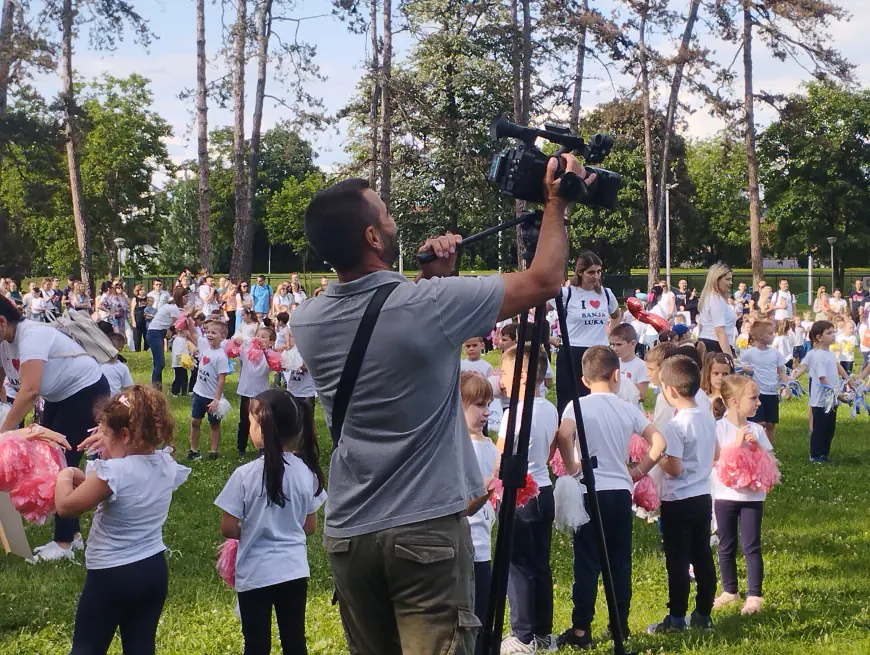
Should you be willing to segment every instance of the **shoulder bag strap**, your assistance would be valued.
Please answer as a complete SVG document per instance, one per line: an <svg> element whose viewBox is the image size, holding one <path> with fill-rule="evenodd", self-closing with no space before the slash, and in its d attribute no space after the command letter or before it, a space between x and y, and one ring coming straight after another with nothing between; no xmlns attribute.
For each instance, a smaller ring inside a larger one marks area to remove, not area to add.
<svg viewBox="0 0 870 655"><path fill-rule="evenodd" d="M400 283L396 282L378 287L370 301L363 315L353 341L339 381L333 405L331 431L334 449L338 446L350 399L357 379L374 329L379 318L380 312L387 299Z"/></svg>

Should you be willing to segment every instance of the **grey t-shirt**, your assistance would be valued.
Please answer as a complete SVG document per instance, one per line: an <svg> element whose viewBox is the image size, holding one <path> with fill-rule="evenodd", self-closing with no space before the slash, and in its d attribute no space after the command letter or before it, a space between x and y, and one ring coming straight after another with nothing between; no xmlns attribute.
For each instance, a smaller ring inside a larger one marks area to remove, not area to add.
<svg viewBox="0 0 870 655"><path fill-rule="evenodd" d="M298 348L311 373L327 416L331 420L335 391L361 317L376 288L394 281L402 282L387 299L369 345L349 406L339 448L332 454L324 534L337 538L345 538L450 515L465 510L468 501L486 493L461 408L459 385L460 362L459 348L468 337L488 335L495 323L505 290L500 276L481 278L439 278L412 283L397 273L382 270L346 284L330 283L326 292L301 304L291 316L291 330Z"/></svg>

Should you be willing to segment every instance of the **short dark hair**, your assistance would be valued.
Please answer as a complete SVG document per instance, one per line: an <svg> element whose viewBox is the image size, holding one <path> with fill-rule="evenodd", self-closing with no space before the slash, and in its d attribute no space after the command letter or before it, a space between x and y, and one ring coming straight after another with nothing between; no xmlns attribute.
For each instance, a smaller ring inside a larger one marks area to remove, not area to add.
<svg viewBox="0 0 870 655"><path fill-rule="evenodd" d="M682 346L675 347L667 352L664 357L664 360L679 356L686 357L692 360L700 370L703 368L704 356L706 353L706 349L702 342L698 342L699 346L687 344Z"/></svg>
<svg viewBox="0 0 870 655"><path fill-rule="evenodd" d="M16 324L20 323L23 318L21 311L17 308L13 302L3 295L0 295L0 316L6 319L9 323Z"/></svg>
<svg viewBox="0 0 870 655"><path fill-rule="evenodd" d="M285 324L289 323L290 317L288 313L286 312L279 312L276 316L277 321L280 323Z"/></svg>
<svg viewBox="0 0 870 655"><path fill-rule="evenodd" d="M352 178L333 185L317 193L306 209L304 220L304 231L307 239L314 251L337 270L342 271L352 270L361 263L365 244L365 232L368 227L380 225L380 216L374 205L365 197L364 192L370 188L368 181L360 178Z"/></svg>
<svg viewBox="0 0 870 655"><path fill-rule="evenodd" d="M108 335L110 340L115 348L118 352L122 351L126 343L126 339L123 335L119 333L113 332L112 334Z"/></svg>
<svg viewBox="0 0 870 655"><path fill-rule="evenodd" d="M519 323L514 322L506 325L502 327L500 331L501 335L506 335L512 340L516 342L518 341L518 331Z"/></svg>
<svg viewBox="0 0 870 655"><path fill-rule="evenodd" d="M637 332L631 324L625 323L621 323L613 328L610 333L611 337L615 337L628 343L638 340Z"/></svg>
<svg viewBox="0 0 870 655"><path fill-rule="evenodd" d="M582 366L583 376L590 382L601 382L606 381L612 378L614 372L620 370L620 361L616 354L609 348L605 346L594 346L587 349L582 358Z"/></svg>
<svg viewBox="0 0 870 655"><path fill-rule="evenodd" d="M666 358L662 364L660 378L662 383L674 389L683 399L694 399L700 389L701 377L700 369L694 360L684 354Z"/></svg>
<svg viewBox="0 0 870 655"><path fill-rule="evenodd" d="M832 322L822 320L814 322L809 331L809 339L812 346L815 346L819 338L823 335L826 330L835 328Z"/></svg>

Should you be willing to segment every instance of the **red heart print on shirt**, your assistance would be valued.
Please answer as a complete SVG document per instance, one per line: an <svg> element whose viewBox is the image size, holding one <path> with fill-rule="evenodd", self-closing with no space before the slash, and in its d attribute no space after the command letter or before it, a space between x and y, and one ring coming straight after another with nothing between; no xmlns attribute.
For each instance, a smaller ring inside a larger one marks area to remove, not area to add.
<svg viewBox="0 0 870 655"><path fill-rule="evenodd" d="M13 366L16 370L20 371L20 360L18 359L12 359L11 362Z"/></svg>
<svg viewBox="0 0 870 655"><path fill-rule="evenodd" d="M597 309L599 308L601 304L599 300L591 300L589 303L592 308Z"/></svg>
<svg viewBox="0 0 870 655"><path fill-rule="evenodd" d="M210 358L206 356L203 356L201 361L202 361L203 364L206 365L210 363Z"/></svg>

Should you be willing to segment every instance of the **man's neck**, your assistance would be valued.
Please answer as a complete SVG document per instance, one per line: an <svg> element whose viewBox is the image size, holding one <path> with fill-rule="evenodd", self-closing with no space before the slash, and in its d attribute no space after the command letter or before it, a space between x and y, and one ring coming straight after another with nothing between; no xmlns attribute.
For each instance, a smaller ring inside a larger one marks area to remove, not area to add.
<svg viewBox="0 0 870 655"><path fill-rule="evenodd" d="M337 271L337 275L339 283L348 283L362 278L369 274L381 271L391 271L393 267L376 258L372 258L367 260L356 268L348 271Z"/></svg>

